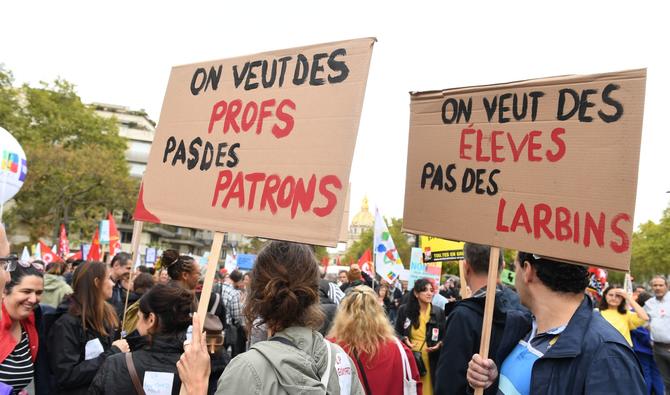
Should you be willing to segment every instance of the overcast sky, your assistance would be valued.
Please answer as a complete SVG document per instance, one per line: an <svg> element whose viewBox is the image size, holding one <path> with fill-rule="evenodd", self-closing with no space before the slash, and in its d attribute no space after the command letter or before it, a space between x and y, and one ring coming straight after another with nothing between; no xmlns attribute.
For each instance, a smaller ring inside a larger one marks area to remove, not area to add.
<svg viewBox="0 0 670 395"><path fill-rule="evenodd" d="M670 74L668 7L662 2L648 2L641 7L630 2L565 1L555 2L527 1L516 2L442 1L436 3L348 1L326 2L253 1L239 2L157 2L120 0L113 2L79 1L12 1L3 3L0 30L0 63L13 72L17 83L37 84L40 80L51 81L59 76L73 82L84 102L104 102L145 110L157 122L171 66L243 55L264 51L374 35L376 39L351 175L352 190L351 215L355 214L364 195L369 197L372 211L377 205L385 216L402 217L409 119L409 92L512 81L547 76L596 73L647 67L648 73L635 222L657 221L670 200L670 134L665 120Z"/></svg>

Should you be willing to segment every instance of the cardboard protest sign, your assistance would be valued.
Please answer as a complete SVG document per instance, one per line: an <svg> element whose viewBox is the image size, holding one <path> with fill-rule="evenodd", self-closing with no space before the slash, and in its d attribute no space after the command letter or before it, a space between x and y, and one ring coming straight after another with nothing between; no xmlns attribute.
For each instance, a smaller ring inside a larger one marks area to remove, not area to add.
<svg viewBox="0 0 670 395"><path fill-rule="evenodd" d="M411 248L409 277L408 288L413 288L415 280L422 278L428 278L433 280L436 286L440 286L441 266L441 262L423 262L423 252L421 248Z"/></svg>
<svg viewBox="0 0 670 395"><path fill-rule="evenodd" d="M367 38L282 50L235 58L174 67L171 73L159 121L135 212L135 219L219 231L236 232L255 236L333 246L337 243L371 55L374 38Z"/></svg>
<svg viewBox="0 0 670 395"><path fill-rule="evenodd" d="M423 252L423 258L424 262L456 261L464 258L463 253L464 243L462 242L443 239L431 236L427 236L421 235L419 238L419 244Z"/></svg>
<svg viewBox="0 0 670 395"><path fill-rule="evenodd" d="M646 69L603 74L557 77L494 85L426 92L412 93L404 217L404 231L517 249L572 262L585 263L621 270L629 269L646 75Z"/></svg>

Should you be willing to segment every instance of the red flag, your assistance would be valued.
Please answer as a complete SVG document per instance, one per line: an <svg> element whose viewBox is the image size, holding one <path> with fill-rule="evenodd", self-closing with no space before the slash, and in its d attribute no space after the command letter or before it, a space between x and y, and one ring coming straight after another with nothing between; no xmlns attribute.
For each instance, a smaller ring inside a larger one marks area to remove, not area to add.
<svg viewBox="0 0 670 395"><path fill-rule="evenodd" d="M82 252L81 250L75 253L70 254L67 258L67 259L76 260L81 260L82 258Z"/></svg>
<svg viewBox="0 0 670 395"><path fill-rule="evenodd" d="M58 255L61 257L66 257L70 252L69 247L69 243L65 229L64 224L61 224L60 229L60 233L58 241Z"/></svg>
<svg viewBox="0 0 670 395"><path fill-rule="evenodd" d="M322 263L321 261L323 268L324 266L324 271L328 271L327 270L329 263L329 259L328 257L324 257L323 259L322 257Z"/></svg>
<svg viewBox="0 0 670 395"><path fill-rule="evenodd" d="M99 261L102 259L100 246L99 235L99 230L97 227L91 244L90 249L86 258L87 261Z"/></svg>
<svg viewBox="0 0 670 395"><path fill-rule="evenodd" d="M109 230L109 253L111 257L115 256L119 252L121 252L120 236L116 226L114 218L111 213L108 214Z"/></svg>
<svg viewBox="0 0 670 395"><path fill-rule="evenodd" d="M48 247L45 243L40 240L39 243L42 261L47 265L53 262L62 262L63 260Z"/></svg>
<svg viewBox="0 0 670 395"><path fill-rule="evenodd" d="M372 265L372 255L371 250L369 247L364 253L358 260L358 264L362 271L363 271L372 276L374 275L374 271Z"/></svg>

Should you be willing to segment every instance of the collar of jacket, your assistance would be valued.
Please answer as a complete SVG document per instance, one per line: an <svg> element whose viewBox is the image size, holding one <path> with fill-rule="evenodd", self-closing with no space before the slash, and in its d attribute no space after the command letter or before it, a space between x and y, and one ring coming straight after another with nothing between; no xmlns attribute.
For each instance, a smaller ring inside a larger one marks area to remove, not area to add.
<svg viewBox="0 0 670 395"><path fill-rule="evenodd" d="M574 357L582 353L582 343L587 335L587 331L591 324L593 317L593 306L591 300L585 295L582 302L573 315L564 330L560 335L557 341L547 352L543 358L565 358Z"/></svg>
<svg viewBox="0 0 670 395"><path fill-rule="evenodd" d="M0 362L4 360L13 350L17 343L10 330L13 321L10 317L4 302L0 302L2 306L2 317L0 320ZM21 325L28 335L29 345L33 362L37 359L36 358L38 347L38 340L37 331L35 325L35 317L34 312L31 312L29 316L24 320L20 321Z"/></svg>
<svg viewBox="0 0 670 395"><path fill-rule="evenodd" d="M155 352L164 353L183 353L183 343L186 339L185 332L174 334L153 336L151 340L146 343L144 348L151 351Z"/></svg>

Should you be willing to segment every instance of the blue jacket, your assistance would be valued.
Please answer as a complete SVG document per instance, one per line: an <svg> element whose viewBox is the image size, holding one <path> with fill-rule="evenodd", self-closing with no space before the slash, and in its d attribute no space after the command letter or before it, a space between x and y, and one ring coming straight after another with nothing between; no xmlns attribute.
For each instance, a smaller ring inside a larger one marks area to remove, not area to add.
<svg viewBox="0 0 670 395"><path fill-rule="evenodd" d="M621 334L598 313L594 311L591 301L586 297L556 342L543 357L536 361L532 369L531 394L546 395L582 394L633 395L647 393L639 362L633 351Z"/></svg>
<svg viewBox="0 0 670 395"><path fill-rule="evenodd" d="M457 395L469 393L470 389L466 379L468 364L473 354L479 351L483 318L486 298L482 297L472 297L458 301L448 317L441 351L435 375L432 379L436 395ZM503 303L502 292L496 292L489 352L489 357L500 367L504 359L514 348L518 343L519 339L524 337L531 328L531 320L530 315L510 307L511 303ZM484 391L484 395L493 395L497 394L498 380L493 385ZM502 308L509 308L506 313Z"/></svg>

